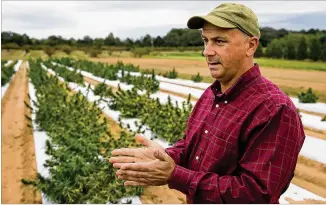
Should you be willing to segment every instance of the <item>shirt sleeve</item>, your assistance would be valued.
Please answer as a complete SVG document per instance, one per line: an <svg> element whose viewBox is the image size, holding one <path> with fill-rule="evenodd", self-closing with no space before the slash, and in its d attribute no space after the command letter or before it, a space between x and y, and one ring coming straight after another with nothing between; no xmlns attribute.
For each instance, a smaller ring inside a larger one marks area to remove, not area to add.
<svg viewBox="0 0 326 205"><path fill-rule="evenodd" d="M173 147L167 148L165 150L168 155L173 159L176 165L182 165L184 160L184 158L185 152L184 154L185 148L185 139L181 139L176 142Z"/></svg>
<svg viewBox="0 0 326 205"><path fill-rule="evenodd" d="M248 133L248 141L245 151L239 160L237 172L232 175L221 176L215 173L189 170L181 166L177 165L172 174L168 183L169 187L180 191L187 195L193 203L230 203L234 204L241 203L278 203L279 198L292 179L298 156L305 137L300 118L296 111L286 106L282 106L272 114L268 115L265 120L255 119L256 123Z"/></svg>

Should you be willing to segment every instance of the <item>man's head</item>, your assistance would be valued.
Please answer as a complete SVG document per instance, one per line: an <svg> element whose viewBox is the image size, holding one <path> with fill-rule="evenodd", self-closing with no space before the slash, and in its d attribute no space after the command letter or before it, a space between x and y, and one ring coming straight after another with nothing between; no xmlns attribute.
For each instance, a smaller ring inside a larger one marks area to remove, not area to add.
<svg viewBox="0 0 326 205"><path fill-rule="evenodd" d="M253 62L253 54L258 46L260 34L258 22L256 15L248 8L240 4L226 3L217 7L206 16L195 16L189 19L188 26L191 29L197 29L202 28L202 37L205 47L205 49L203 53L206 58L212 77L222 82L227 82L240 75L252 66Z"/></svg>

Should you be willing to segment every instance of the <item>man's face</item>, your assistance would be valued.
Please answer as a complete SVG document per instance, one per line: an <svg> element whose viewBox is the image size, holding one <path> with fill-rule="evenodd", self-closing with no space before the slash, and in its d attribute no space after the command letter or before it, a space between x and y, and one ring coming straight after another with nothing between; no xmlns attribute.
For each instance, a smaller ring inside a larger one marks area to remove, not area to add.
<svg viewBox="0 0 326 205"><path fill-rule="evenodd" d="M246 36L238 29L228 29L217 27L209 23L205 23L202 30L202 37L205 47L203 54L206 58L208 66L210 70L211 76L221 82L227 82L234 78L238 72L241 72L241 68L246 58L247 44L248 44Z"/></svg>

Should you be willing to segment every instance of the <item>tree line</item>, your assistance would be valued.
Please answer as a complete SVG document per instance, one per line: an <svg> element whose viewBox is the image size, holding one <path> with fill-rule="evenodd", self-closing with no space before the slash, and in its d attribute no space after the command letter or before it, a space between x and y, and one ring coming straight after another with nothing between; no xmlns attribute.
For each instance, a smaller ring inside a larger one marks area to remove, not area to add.
<svg viewBox="0 0 326 205"><path fill-rule="evenodd" d="M201 32L200 30L196 30L180 28L173 28L164 36L158 36L154 37L148 34L137 39L127 38L123 40L111 33L110 33L104 38L91 38L89 35L79 39L71 38L67 39L60 36L52 35L47 38L39 39L30 37L26 34L18 34L18 33L5 31L1 33L2 49L20 49L22 48L26 50L35 49L44 49L50 47L68 51L70 48L79 49L92 47L94 49L107 49L108 47L112 47L129 50L141 47L152 48L181 48L186 49L192 47L198 48L203 46L203 44L200 36ZM264 57L279 58L303 60L308 59L315 61L321 60L326 62L326 30L313 29L297 31L293 31L284 29L276 29L268 27L262 27L261 32L260 45L256 53L256 57Z"/></svg>

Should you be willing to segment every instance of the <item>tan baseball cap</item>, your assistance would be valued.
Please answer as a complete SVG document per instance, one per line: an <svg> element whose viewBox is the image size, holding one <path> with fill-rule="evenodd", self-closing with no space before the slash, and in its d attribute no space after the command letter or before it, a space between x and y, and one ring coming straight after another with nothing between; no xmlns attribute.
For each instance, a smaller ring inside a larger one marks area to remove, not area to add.
<svg viewBox="0 0 326 205"><path fill-rule="evenodd" d="M189 19L187 23L188 28L193 29L198 29L203 27L205 21L206 21L216 26L224 28L237 28L248 35L253 36L260 37L260 33L258 19L255 13L249 8L241 4L231 3L225 3L218 6L206 15L202 16L194 16Z"/></svg>

